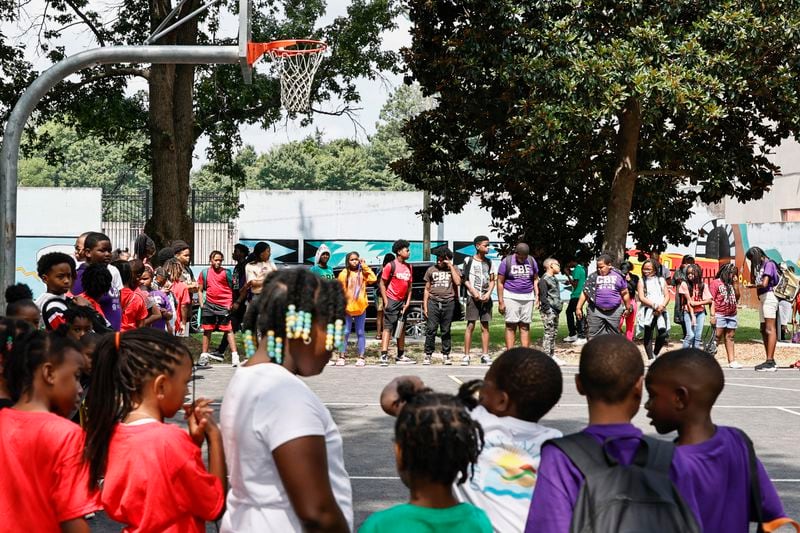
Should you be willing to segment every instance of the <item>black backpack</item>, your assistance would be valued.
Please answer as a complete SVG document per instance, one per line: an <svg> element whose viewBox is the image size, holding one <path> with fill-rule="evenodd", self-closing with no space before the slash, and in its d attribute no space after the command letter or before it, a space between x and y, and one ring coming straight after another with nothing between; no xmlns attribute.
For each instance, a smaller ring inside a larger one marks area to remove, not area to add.
<svg viewBox="0 0 800 533"><path fill-rule="evenodd" d="M586 433L577 433L564 437L548 441L566 454L586 479L579 492L570 527L571 533L625 533L652 532L699 533L700 529L691 510L681 497L669 477L674 449L674 444L644 436L640 437L641 442L631 465L622 465L608 454L606 444L615 439L609 439L602 445Z"/></svg>

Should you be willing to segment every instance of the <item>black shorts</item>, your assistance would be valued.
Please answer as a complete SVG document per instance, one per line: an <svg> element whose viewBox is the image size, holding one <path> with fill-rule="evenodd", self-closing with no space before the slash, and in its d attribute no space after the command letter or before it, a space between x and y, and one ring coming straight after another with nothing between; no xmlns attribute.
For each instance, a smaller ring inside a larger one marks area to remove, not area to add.
<svg viewBox="0 0 800 533"><path fill-rule="evenodd" d="M218 306L210 305L212 306L204 306L201 311L201 329L204 331L218 331L227 332L232 331L231 318L231 314L227 310L223 312L223 309Z"/></svg>
<svg viewBox="0 0 800 533"><path fill-rule="evenodd" d="M397 324L401 317L403 306L405 305L405 301L397 301L387 298L388 303L384 309L384 322L383 329L393 332Z"/></svg>
<svg viewBox="0 0 800 533"><path fill-rule="evenodd" d="M469 297L467 301L465 317L467 322L473 322L477 321L484 322L491 322L492 316L492 309L493 303L491 299L489 301L483 302L478 301L473 298Z"/></svg>

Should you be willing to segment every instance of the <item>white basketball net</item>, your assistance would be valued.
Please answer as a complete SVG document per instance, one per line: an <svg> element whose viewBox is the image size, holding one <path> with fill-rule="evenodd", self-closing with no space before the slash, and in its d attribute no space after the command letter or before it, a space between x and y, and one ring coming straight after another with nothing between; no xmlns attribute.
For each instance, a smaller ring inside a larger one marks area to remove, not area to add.
<svg viewBox="0 0 800 533"><path fill-rule="evenodd" d="M273 60L279 63L281 94L281 105L289 112L303 112L308 111L311 86L315 73L319 66L323 57L322 51L317 49L302 53L288 54L283 50L278 49L270 52ZM298 48L302 45L298 44Z"/></svg>

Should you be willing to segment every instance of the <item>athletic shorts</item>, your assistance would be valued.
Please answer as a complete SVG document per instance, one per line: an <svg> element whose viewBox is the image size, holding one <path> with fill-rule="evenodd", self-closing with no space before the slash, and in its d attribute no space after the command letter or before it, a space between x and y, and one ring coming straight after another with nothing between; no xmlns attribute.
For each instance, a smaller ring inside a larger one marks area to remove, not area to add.
<svg viewBox="0 0 800 533"><path fill-rule="evenodd" d="M737 315L729 316L717 314L716 317L716 323L715 328L720 329L737 329L738 325L738 320Z"/></svg>
<svg viewBox="0 0 800 533"><path fill-rule="evenodd" d="M505 323L510 324L516 324L521 323L526 324L530 324L532 315L533 305L533 299L521 300L505 297L504 299L505 305Z"/></svg>
<svg viewBox="0 0 800 533"><path fill-rule="evenodd" d="M493 303L491 299L486 302L477 301L470 297L467 301L465 317L467 322L473 322L477 321L484 322L491 322L492 314L492 307Z"/></svg>
<svg viewBox="0 0 800 533"><path fill-rule="evenodd" d="M780 326L788 326L790 322L792 314L792 302L785 300L779 300L779 306Z"/></svg>
<svg viewBox="0 0 800 533"><path fill-rule="evenodd" d="M380 293L376 293L375 298L376 311L383 311L384 308L383 303L383 299Z"/></svg>
<svg viewBox="0 0 800 533"><path fill-rule="evenodd" d="M397 324L400 319L405 302L393 300L391 298L387 298L387 304L384 310L384 322L383 326L384 330L388 330L393 333Z"/></svg>
<svg viewBox="0 0 800 533"><path fill-rule="evenodd" d="M209 309L205 306L201 312L201 329L204 331L216 331L227 332L232 331L231 316L229 312L222 314L220 309Z"/></svg>
<svg viewBox="0 0 800 533"><path fill-rule="evenodd" d="M778 313L779 302L774 292L769 291L758 296L761 304L759 307L759 314L760 322L764 324L765 318L775 319Z"/></svg>

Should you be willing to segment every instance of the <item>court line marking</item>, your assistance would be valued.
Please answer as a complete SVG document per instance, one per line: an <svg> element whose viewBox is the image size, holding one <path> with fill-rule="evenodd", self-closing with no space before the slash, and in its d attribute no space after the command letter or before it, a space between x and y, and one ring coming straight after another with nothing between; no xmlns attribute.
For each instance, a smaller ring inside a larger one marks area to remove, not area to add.
<svg viewBox="0 0 800 533"><path fill-rule="evenodd" d="M463 381L462 381L457 377L454 375L448 375L447 377L451 379L453 381L459 386L463 384Z"/></svg>
<svg viewBox="0 0 800 533"><path fill-rule="evenodd" d="M753 388L773 390L784 391L796 392L800 392L800 389L796 389L779 387L773 387L761 385L757 385L737 383L729 382L728 385L736 386L741 387Z"/></svg>
<svg viewBox="0 0 800 533"><path fill-rule="evenodd" d="M714 405L715 409L725 408L726 409L777 409L781 410L794 409L800 409L800 406L796 406L792 405L788 406L784 406L768 405L764 406L742 405ZM586 407L586 403L560 403L555 406L558 407L565 407L569 408L580 407ZM800 417L800 413L796 413L792 412L792 414L796 414ZM644 409L644 403L639 406Z"/></svg>
<svg viewBox="0 0 800 533"><path fill-rule="evenodd" d="M800 412L794 411L788 408L782 407L777 407L778 410L788 413L798 416L800 416Z"/></svg>
<svg viewBox="0 0 800 533"><path fill-rule="evenodd" d="M351 480L400 480L400 477L396 476L349 476Z"/></svg>

